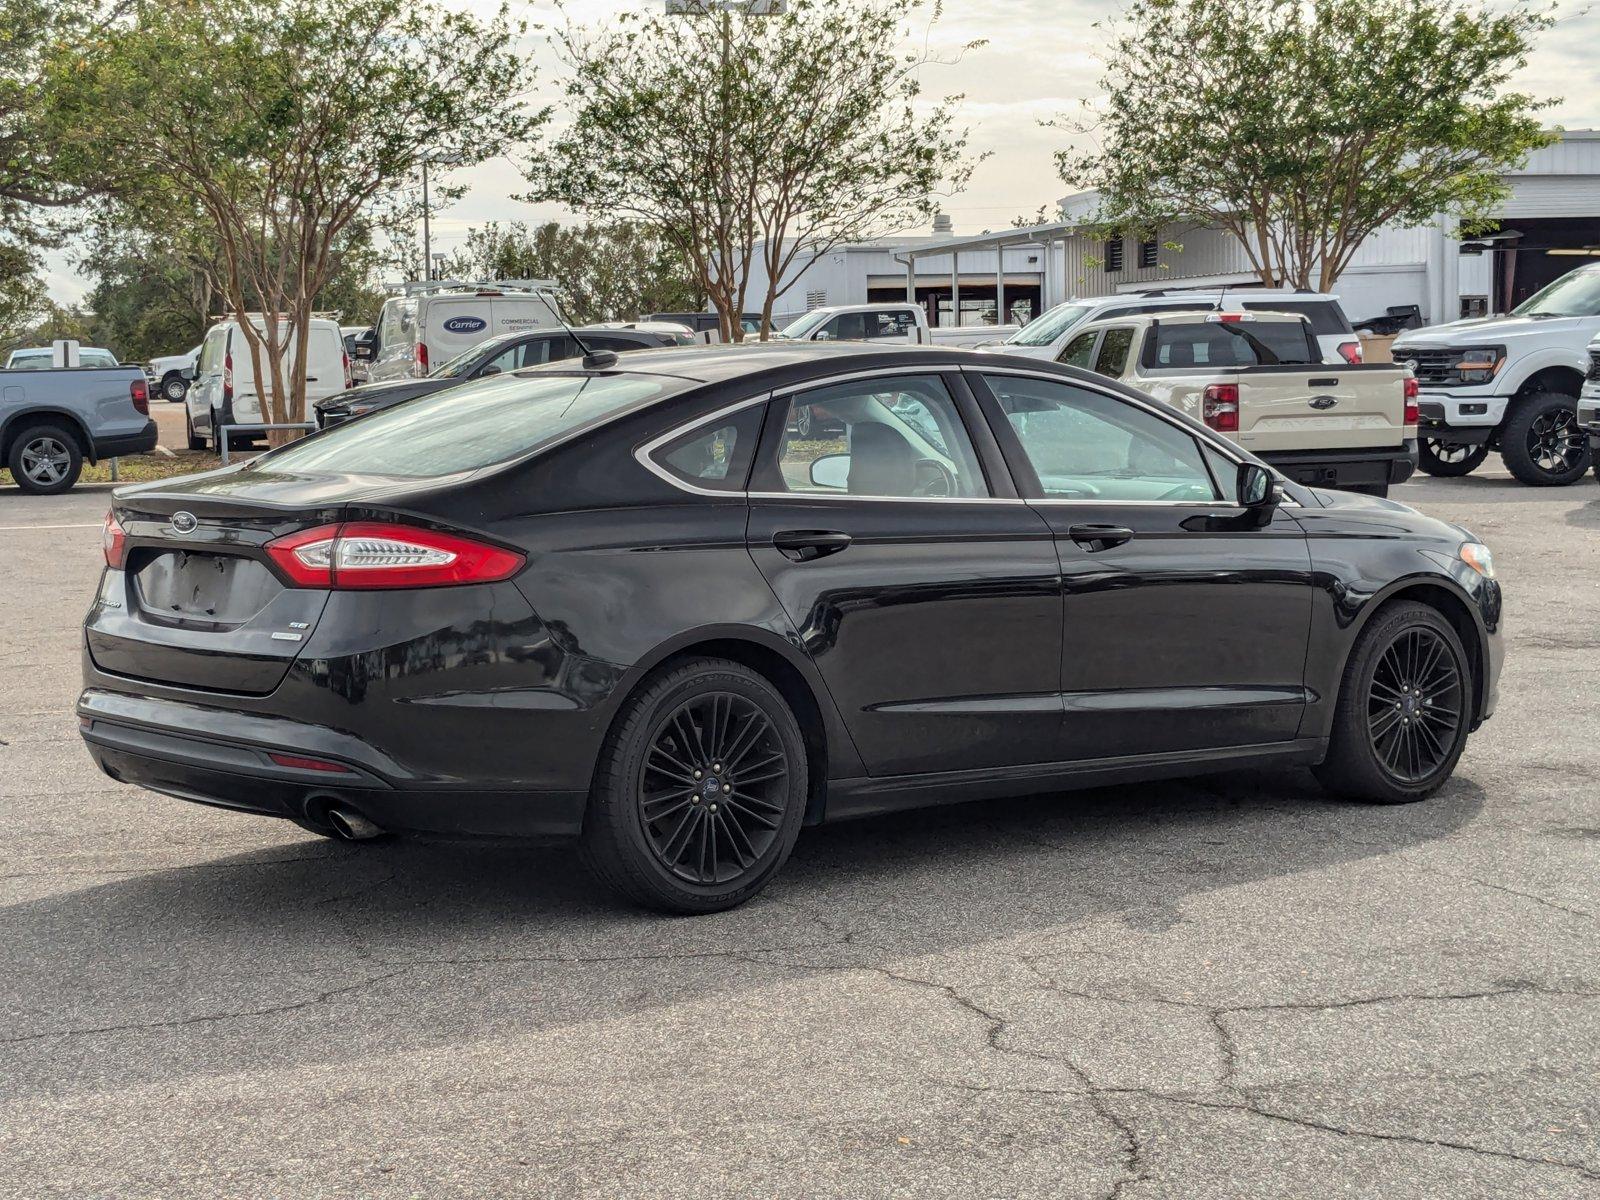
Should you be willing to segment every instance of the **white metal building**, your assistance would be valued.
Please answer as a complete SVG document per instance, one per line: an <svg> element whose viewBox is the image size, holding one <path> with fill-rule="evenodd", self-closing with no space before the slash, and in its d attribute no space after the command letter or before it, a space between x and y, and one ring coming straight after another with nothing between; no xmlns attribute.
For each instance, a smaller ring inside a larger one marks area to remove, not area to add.
<svg viewBox="0 0 1600 1200"><path fill-rule="evenodd" d="M936 223L934 235L843 246L817 258L797 262L778 311L792 316L822 305L910 299L923 303L935 325L996 323L997 307L1004 306L1007 321L1026 321L1053 304L1078 296L1173 286L1259 284L1235 238L1215 228L1169 228L1152 241L1101 242L1079 231L1097 203L1093 192L1062 199L1062 222L964 237L947 236L948 220ZM1506 175L1511 194L1500 217L1500 234L1487 242L1462 242L1448 217L1419 228L1381 230L1366 242L1335 288L1349 317L1358 322L1396 306L1417 305L1426 324L1509 309L1555 277L1600 254L1600 129L1563 132L1558 142L1531 155L1526 168ZM752 293L765 288L765 278L754 278Z"/></svg>

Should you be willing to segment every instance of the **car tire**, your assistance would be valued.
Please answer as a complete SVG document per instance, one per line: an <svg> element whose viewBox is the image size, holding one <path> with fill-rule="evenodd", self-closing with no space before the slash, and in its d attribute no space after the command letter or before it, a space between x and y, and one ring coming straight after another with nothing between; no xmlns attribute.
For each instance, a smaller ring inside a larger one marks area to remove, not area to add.
<svg viewBox="0 0 1600 1200"><path fill-rule="evenodd" d="M1576 398L1560 393L1538 392L1515 400L1500 435L1501 453L1508 469L1519 481L1531 486L1567 486L1582 478L1589 470L1591 455L1587 438L1576 422Z"/></svg>
<svg viewBox="0 0 1600 1200"><path fill-rule="evenodd" d="M1424 438L1419 441L1418 454L1418 467L1425 473L1436 477L1451 478L1469 475L1486 460L1489 450L1487 444L1475 445L1432 438Z"/></svg>
<svg viewBox="0 0 1600 1200"><path fill-rule="evenodd" d="M41 423L25 427L12 439L5 463L20 491L32 494L50 495L65 492L74 486L82 473L83 457L77 437L69 430L57 424Z"/></svg>
<svg viewBox="0 0 1600 1200"><path fill-rule="evenodd" d="M643 907L676 914L710 913L736 907L762 890L786 861L798 836L810 790L804 739L791 709L770 682L746 666L722 659L698 658L671 667L644 684L619 712L601 754L582 831L581 852L591 872L611 889Z"/></svg>
<svg viewBox="0 0 1600 1200"><path fill-rule="evenodd" d="M212 453L220 455L223 447L220 416L215 408L211 408L209 412L210 420L210 426L207 438L207 447Z"/></svg>
<svg viewBox="0 0 1600 1200"><path fill-rule="evenodd" d="M1313 770L1325 788L1345 798L1372 803L1408 803L1428 798L1449 779L1466 744L1472 719L1473 683L1471 663L1454 628L1437 610L1417 602L1401 601L1384 606L1359 634L1346 665L1335 708L1327 758Z"/></svg>
<svg viewBox="0 0 1600 1200"><path fill-rule="evenodd" d="M185 419L186 446L191 451L200 451L206 449L206 440L195 431L191 412L186 409Z"/></svg>
<svg viewBox="0 0 1600 1200"><path fill-rule="evenodd" d="M161 393L167 401L175 403L184 402L189 386L182 376L174 373L164 377L161 384Z"/></svg>

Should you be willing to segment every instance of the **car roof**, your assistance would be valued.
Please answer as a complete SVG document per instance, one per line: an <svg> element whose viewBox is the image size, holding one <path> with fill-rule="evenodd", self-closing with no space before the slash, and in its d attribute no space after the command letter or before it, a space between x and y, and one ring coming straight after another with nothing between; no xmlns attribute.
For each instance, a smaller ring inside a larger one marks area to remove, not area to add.
<svg viewBox="0 0 1600 1200"><path fill-rule="evenodd" d="M1145 292L1129 292L1079 298L1066 303L1093 305L1117 303L1168 303L1181 304L1192 301L1209 300L1219 297L1236 298L1242 303L1258 298L1285 299L1308 302L1336 302L1338 297L1332 294L1282 288L1207 287L1190 289L1156 289Z"/></svg>
<svg viewBox="0 0 1600 1200"><path fill-rule="evenodd" d="M667 376L707 384L774 374L803 379L821 366L852 365L864 370L879 367L947 367L964 363L997 365L997 357L962 348L842 342L767 341L705 346L698 345L629 351L625 362L604 372ZM580 369L578 359L568 359L516 372L571 373ZM786 380L774 380L775 387Z"/></svg>
<svg viewBox="0 0 1600 1200"><path fill-rule="evenodd" d="M1217 319L1220 313L1226 313L1233 310L1198 310L1179 308L1176 312L1131 314L1126 316L1102 318L1084 322L1074 329L1074 333L1109 326L1125 326L1138 323L1150 324L1157 322L1168 325L1209 323ZM1265 318L1309 324L1309 319L1304 314L1260 309L1253 309L1247 315L1252 324Z"/></svg>

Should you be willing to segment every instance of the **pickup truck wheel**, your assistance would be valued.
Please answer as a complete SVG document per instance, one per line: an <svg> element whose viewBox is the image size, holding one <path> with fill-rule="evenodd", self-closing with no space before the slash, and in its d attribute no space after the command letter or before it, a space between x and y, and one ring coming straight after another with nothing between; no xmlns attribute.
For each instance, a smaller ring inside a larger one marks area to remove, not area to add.
<svg viewBox="0 0 1600 1200"><path fill-rule="evenodd" d="M1473 691L1470 662L1454 629L1436 609L1414 601L1400 601L1385 606L1359 635L1347 661L1334 714L1327 758L1313 770L1322 784L1332 792L1351 799L1375 803L1407 803L1427 798L1448 780L1464 748L1471 724Z"/></svg>
<svg viewBox="0 0 1600 1200"><path fill-rule="evenodd" d="M55 424L41 424L26 427L12 441L6 462L19 489L32 494L57 494L69 490L77 481L81 473L83 458L77 439L71 432Z"/></svg>
<svg viewBox="0 0 1600 1200"><path fill-rule="evenodd" d="M192 451L204 450L206 446L205 439L196 433L193 423L192 413L186 410L185 416L186 442L187 448Z"/></svg>
<svg viewBox="0 0 1600 1200"><path fill-rule="evenodd" d="M189 385L180 374L172 373L163 378L161 388L163 396L170 402L181 402L185 399Z"/></svg>
<svg viewBox="0 0 1600 1200"><path fill-rule="evenodd" d="M1489 452L1487 444L1472 444L1425 437L1419 444L1419 467L1423 472L1436 477L1460 477L1468 475L1484 462Z"/></svg>
<svg viewBox="0 0 1600 1200"><path fill-rule="evenodd" d="M1582 478L1590 467L1591 455L1587 437L1577 423L1575 398L1560 393L1539 392L1515 400L1501 435L1501 452L1507 468L1519 481L1532 486L1566 486Z"/></svg>

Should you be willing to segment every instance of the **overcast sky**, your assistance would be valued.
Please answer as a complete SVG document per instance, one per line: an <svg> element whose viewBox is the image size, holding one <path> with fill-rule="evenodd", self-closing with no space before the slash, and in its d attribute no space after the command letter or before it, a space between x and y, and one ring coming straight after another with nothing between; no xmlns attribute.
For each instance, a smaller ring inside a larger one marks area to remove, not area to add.
<svg viewBox="0 0 1600 1200"><path fill-rule="evenodd" d="M1066 190L1055 174L1051 153L1062 145L1063 132L1039 127L1039 120L1077 109L1082 100L1093 95L1101 66L1094 57L1105 36L1092 26L1115 12L1121 4L1097 0L946 0L945 17L932 31L932 47L946 58L971 39L987 39L987 44L951 65L930 66L923 77L928 95L964 94L963 118L972 130L971 148L991 154L979 167L968 190L945 204L959 234L1007 226L1014 217L1054 203ZM1600 11L1568 17L1542 41L1521 84L1537 94L1564 98L1548 119L1570 128L1600 126ZM434 218L434 248L448 251L461 241L469 227L491 220L564 218L560 208L525 204L510 197L525 189L514 153L457 174L470 193ZM557 101L559 66L536 30L522 44L540 67L537 103ZM624 10L662 0L569 0L566 11L583 22L601 22ZM79 299L86 286L59 255L50 262L51 295L64 302ZM556 26L561 19L551 2L513 0L512 13L535 25ZM488 15L499 6L494 0L447 0ZM1565 10L1580 13L1579 5L1567 0Z"/></svg>

